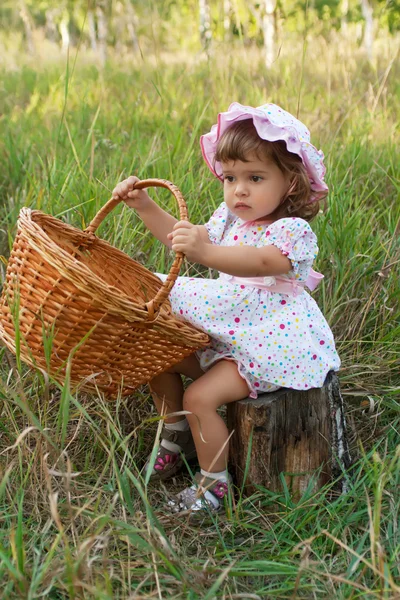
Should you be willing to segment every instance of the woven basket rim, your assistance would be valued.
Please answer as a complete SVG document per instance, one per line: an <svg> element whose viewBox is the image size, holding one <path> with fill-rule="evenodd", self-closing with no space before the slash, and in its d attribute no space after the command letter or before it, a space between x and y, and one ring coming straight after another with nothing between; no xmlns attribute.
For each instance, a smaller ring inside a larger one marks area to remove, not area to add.
<svg viewBox="0 0 400 600"><path fill-rule="evenodd" d="M154 280L155 284L162 286L162 281L149 270L120 249L116 248L104 239L80 229L40 210L23 207L20 212L18 220L18 231L28 238L28 243L51 264L58 270L65 269L68 279L72 281L77 288L84 293L88 294L88 280L104 296L104 300L114 300L113 307L119 315L123 311L124 315L128 320L136 322L140 316L147 321L148 312L144 303L133 302L131 297L115 286L109 284L91 270L86 264L79 261L61 247L49 236L35 219L36 215L63 230L72 233L76 232L93 239L114 253L119 254L145 271L147 276ZM162 311L170 311L168 298L161 306L159 316ZM43 244L38 244L38 237L43 237ZM29 225L34 228L34 233L29 232ZM132 314L136 314L136 318L132 319ZM56 254L50 250L56 249Z"/></svg>

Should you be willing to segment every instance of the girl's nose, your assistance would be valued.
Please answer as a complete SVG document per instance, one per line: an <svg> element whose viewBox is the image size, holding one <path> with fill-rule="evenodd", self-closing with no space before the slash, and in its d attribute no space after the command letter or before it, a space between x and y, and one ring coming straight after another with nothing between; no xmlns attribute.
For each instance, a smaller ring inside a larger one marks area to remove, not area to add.
<svg viewBox="0 0 400 600"><path fill-rule="evenodd" d="M246 196L248 195L248 190L246 185L245 182L242 182L238 181L236 185L235 191L235 195L239 197Z"/></svg>

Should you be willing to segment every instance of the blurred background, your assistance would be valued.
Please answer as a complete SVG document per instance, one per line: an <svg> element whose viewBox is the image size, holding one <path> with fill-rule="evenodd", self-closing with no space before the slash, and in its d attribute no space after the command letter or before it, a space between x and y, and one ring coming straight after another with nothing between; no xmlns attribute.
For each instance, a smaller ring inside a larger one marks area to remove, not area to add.
<svg viewBox="0 0 400 600"><path fill-rule="evenodd" d="M198 52L202 49L211 52L238 43L262 49L266 66L271 66L277 59L284 43L298 35L311 40L321 37L326 43L351 44L363 50L370 60L374 60L374 43L378 40L384 43L397 36L400 26L400 0L263 0L259 1L227 0L93 0L3 0L0 7L1 53L3 59L14 60L22 52L40 57L55 58L57 53L79 45L102 63L106 61L107 55L117 52L120 58L135 53L153 52Z"/></svg>

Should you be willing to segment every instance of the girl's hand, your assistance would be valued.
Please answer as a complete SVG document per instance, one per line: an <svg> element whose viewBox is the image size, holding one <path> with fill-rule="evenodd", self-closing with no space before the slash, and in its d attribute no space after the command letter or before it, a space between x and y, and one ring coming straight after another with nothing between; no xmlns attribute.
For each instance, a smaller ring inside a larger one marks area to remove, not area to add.
<svg viewBox="0 0 400 600"><path fill-rule="evenodd" d="M112 199L121 199L130 207L139 211L144 208L151 200L146 190L133 189L135 184L141 180L135 176L130 176L115 187L112 193Z"/></svg>
<svg viewBox="0 0 400 600"><path fill-rule="evenodd" d="M206 245L201 234L201 226L194 225L187 221L178 221L174 226L172 232L168 234L168 239L172 240L172 248L175 252L182 251L190 261L202 263L203 253L204 255L204 249Z"/></svg>

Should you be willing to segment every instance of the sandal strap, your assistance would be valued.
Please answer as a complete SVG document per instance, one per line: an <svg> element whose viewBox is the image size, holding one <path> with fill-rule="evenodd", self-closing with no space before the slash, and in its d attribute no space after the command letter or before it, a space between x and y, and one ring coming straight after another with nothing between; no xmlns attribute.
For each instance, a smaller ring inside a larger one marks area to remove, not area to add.
<svg viewBox="0 0 400 600"><path fill-rule="evenodd" d="M185 431L175 430L170 430L163 427L161 434L161 439L175 443L179 445L184 445L191 441L192 437L191 430L189 429Z"/></svg>
<svg viewBox="0 0 400 600"><path fill-rule="evenodd" d="M180 457L180 452L178 451L179 452L170 451L160 444L158 447L157 454L157 458L160 457L164 459L164 457L169 455L172 456Z"/></svg>
<svg viewBox="0 0 400 600"><path fill-rule="evenodd" d="M153 468L154 472L168 471L172 469L179 468L182 462L182 458L180 452L174 452L167 449L161 445L159 445L155 462Z"/></svg>
<svg viewBox="0 0 400 600"><path fill-rule="evenodd" d="M195 473L195 479L196 483L201 489L209 492L219 500L228 495L229 491L230 481L226 482L213 479L202 475L201 472Z"/></svg>

